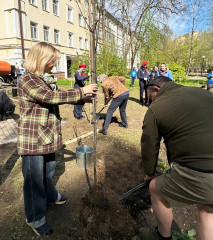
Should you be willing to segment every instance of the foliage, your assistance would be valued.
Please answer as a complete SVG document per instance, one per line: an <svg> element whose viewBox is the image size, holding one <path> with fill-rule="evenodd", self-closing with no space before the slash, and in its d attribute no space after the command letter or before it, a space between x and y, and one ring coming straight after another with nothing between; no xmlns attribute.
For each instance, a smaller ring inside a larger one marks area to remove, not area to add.
<svg viewBox="0 0 213 240"><path fill-rule="evenodd" d="M121 57L119 57L119 55L115 47L113 46L102 46L104 47L100 48L100 52L97 55L97 74L103 74L103 73L109 76L109 75L120 76L125 76L126 74L126 61Z"/></svg>
<svg viewBox="0 0 213 240"><path fill-rule="evenodd" d="M171 71L173 75L174 81L178 80L176 81L180 80L178 79L184 80L186 79L185 75L185 71L184 67L180 66L182 65L177 65L179 64L172 62L174 63L169 64L168 66Z"/></svg>
<svg viewBox="0 0 213 240"><path fill-rule="evenodd" d="M116 49L113 45L109 46L105 46L101 47L98 54L97 55L96 61L97 75L101 74L105 74L109 76L113 76L111 75L118 76L130 76L128 75L127 74L126 65L127 65L126 61L121 57L119 57L119 55ZM75 71L77 71L79 64L86 64L87 67L85 73L91 72L89 64L89 57L88 53L80 56L72 63L70 70L71 75L74 76Z"/></svg>
<svg viewBox="0 0 213 240"><path fill-rule="evenodd" d="M57 85L66 85L70 86L72 84L73 86L74 81L65 79L57 79Z"/></svg>
<svg viewBox="0 0 213 240"><path fill-rule="evenodd" d="M197 240L195 239L196 233L197 232L193 229L190 230L186 233L188 234L184 234L180 232L174 231L172 231L172 239L175 240Z"/></svg>

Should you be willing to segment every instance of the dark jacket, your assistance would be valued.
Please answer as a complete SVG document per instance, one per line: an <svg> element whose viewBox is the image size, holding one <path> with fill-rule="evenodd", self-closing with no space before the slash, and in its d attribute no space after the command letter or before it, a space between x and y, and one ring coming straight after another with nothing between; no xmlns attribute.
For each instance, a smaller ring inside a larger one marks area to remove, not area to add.
<svg viewBox="0 0 213 240"><path fill-rule="evenodd" d="M141 81L142 79L143 81L145 77L146 78L148 79L149 77L149 73L148 69L143 67L142 65L138 70L137 74L137 78Z"/></svg>
<svg viewBox="0 0 213 240"><path fill-rule="evenodd" d="M172 81L164 84L159 91L155 100L150 106L145 115L143 126L143 132L141 140L142 160L146 175L154 175L157 162L161 138L163 137L164 139L167 150L167 155L169 163L173 162L177 162L187 167L202 171L213 171L213 149L212 145L213 141L213 126L212 122L213 116L213 94L200 88L192 87L186 87L177 84Z"/></svg>
<svg viewBox="0 0 213 240"><path fill-rule="evenodd" d="M13 114L15 110L15 105L11 99L5 94L7 93L1 92L0 93L0 115L4 116L2 115L4 115L8 116Z"/></svg>
<svg viewBox="0 0 213 240"><path fill-rule="evenodd" d="M88 77L90 76L81 76L77 70L75 73L75 88L76 86L79 87L84 87L85 85L86 79L90 78Z"/></svg>

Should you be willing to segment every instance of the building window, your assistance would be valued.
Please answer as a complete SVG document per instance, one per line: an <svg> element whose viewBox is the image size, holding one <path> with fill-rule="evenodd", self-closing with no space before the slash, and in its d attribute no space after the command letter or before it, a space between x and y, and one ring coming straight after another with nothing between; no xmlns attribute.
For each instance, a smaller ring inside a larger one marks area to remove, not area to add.
<svg viewBox="0 0 213 240"><path fill-rule="evenodd" d="M56 63L56 71L61 71L62 69L62 61L61 57L59 57Z"/></svg>
<svg viewBox="0 0 213 240"><path fill-rule="evenodd" d="M49 11L49 4L48 0L42 0L42 9L45 11Z"/></svg>
<svg viewBox="0 0 213 240"><path fill-rule="evenodd" d="M84 3L86 8L88 8L88 0L85 0Z"/></svg>
<svg viewBox="0 0 213 240"><path fill-rule="evenodd" d="M60 42L60 34L59 30L54 29L54 42L55 44L59 44Z"/></svg>
<svg viewBox="0 0 213 240"><path fill-rule="evenodd" d="M49 42L50 42L50 28L46 26L43 27L44 35L44 41Z"/></svg>
<svg viewBox="0 0 213 240"><path fill-rule="evenodd" d="M85 50L88 50L88 39L85 39Z"/></svg>
<svg viewBox="0 0 213 240"><path fill-rule="evenodd" d="M70 32L68 32L68 46L70 47L74 47L74 34Z"/></svg>
<svg viewBox="0 0 213 240"><path fill-rule="evenodd" d="M55 16L59 16L59 2L57 0L53 0L53 13Z"/></svg>
<svg viewBox="0 0 213 240"><path fill-rule="evenodd" d="M88 20L89 19L85 18L85 28L88 29Z"/></svg>
<svg viewBox="0 0 213 240"><path fill-rule="evenodd" d="M33 22L30 22L31 34L31 38L34 40L38 40L38 24Z"/></svg>
<svg viewBox="0 0 213 240"><path fill-rule="evenodd" d="M69 6L67 8L67 21L73 23L73 8Z"/></svg>
<svg viewBox="0 0 213 240"><path fill-rule="evenodd" d="M37 6L37 0L29 0L29 3L32 5Z"/></svg>
<svg viewBox="0 0 213 240"><path fill-rule="evenodd" d="M82 49L83 49L83 38L79 37L79 48Z"/></svg>
<svg viewBox="0 0 213 240"><path fill-rule="evenodd" d="M83 27L83 17L80 13L79 16L79 26Z"/></svg>

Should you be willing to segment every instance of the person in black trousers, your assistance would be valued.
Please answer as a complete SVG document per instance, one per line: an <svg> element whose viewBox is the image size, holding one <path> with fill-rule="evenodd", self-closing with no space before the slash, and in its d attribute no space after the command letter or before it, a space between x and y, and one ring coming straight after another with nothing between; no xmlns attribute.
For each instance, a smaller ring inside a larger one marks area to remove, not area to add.
<svg viewBox="0 0 213 240"><path fill-rule="evenodd" d="M148 102L147 90L147 86L149 77L149 72L147 68L148 63L149 62L145 61L143 63L142 61L142 66L138 69L137 78L139 79L140 93L140 102L143 106L144 102L143 97L144 89L145 91L145 104L149 103Z"/></svg>
<svg viewBox="0 0 213 240"><path fill-rule="evenodd" d="M84 73L86 68L86 65L84 64L80 64L79 66L79 70L75 72L75 83L74 88L77 88L84 87L86 83L86 80L90 77ZM81 120L84 118L85 118L82 114L82 110L83 106L81 105L74 105L74 111L73 109L74 116L76 119Z"/></svg>

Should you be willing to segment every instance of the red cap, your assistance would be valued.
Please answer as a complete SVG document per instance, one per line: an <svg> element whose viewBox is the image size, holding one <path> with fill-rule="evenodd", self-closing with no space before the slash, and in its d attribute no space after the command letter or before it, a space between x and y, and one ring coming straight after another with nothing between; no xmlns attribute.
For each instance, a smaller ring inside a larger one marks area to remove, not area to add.
<svg viewBox="0 0 213 240"><path fill-rule="evenodd" d="M149 62L146 61L142 62L142 65L148 65L148 63Z"/></svg>
<svg viewBox="0 0 213 240"><path fill-rule="evenodd" d="M80 63L79 68L86 68L86 65L85 64L81 64Z"/></svg>

